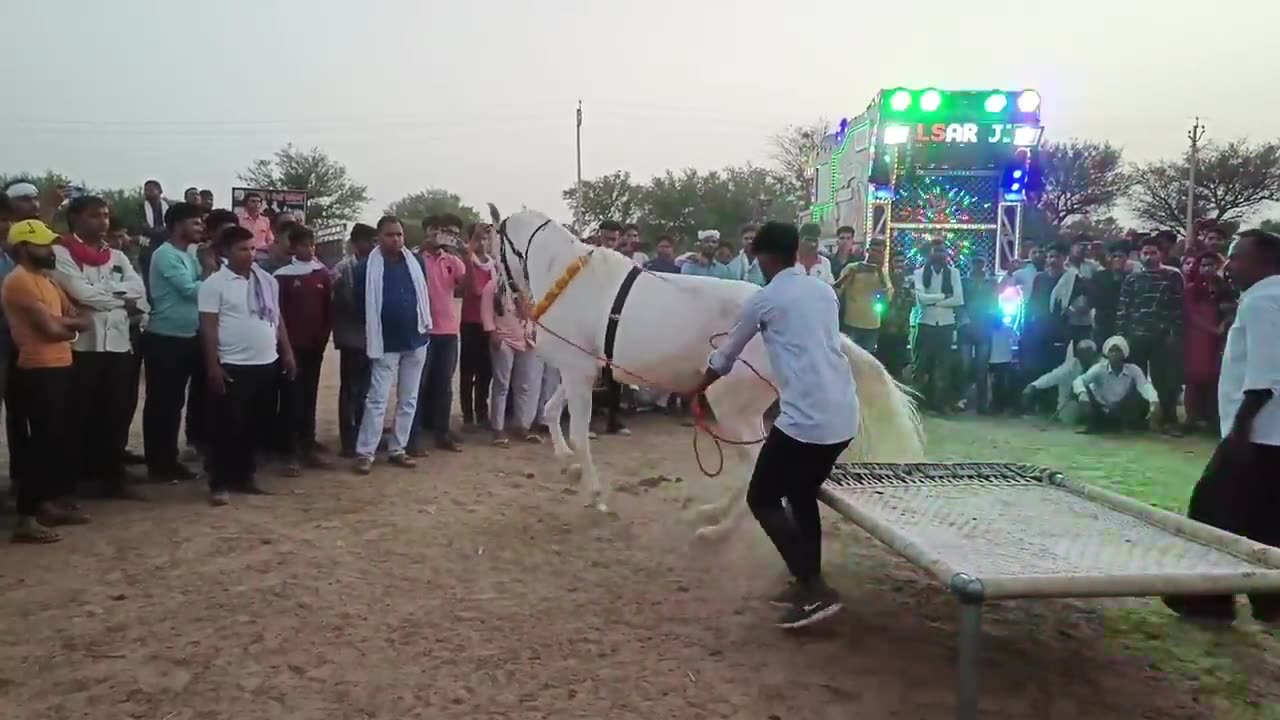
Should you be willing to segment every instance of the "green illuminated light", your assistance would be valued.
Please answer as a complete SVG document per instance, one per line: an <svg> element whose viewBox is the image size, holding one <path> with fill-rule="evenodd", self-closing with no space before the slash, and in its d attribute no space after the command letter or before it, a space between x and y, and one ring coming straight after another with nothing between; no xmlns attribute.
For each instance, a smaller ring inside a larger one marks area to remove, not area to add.
<svg viewBox="0 0 1280 720"><path fill-rule="evenodd" d="M921 97L920 102L921 109L925 112L934 112L940 107L942 100L940 92L932 89L924 92Z"/></svg>
<svg viewBox="0 0 1280 720"><path fill-rule="evenodd" d="M907 143L910 133L910 127L906 125L886 125L884 135L884 143L887 145L897 145Z"/></svg>
<svg viewBox="0 0 1280 720"><path fill-rule="evenodd" d="M906 110L911 106L912 100L912 96L910 92L906 90L897 90L892 95L890 99L890 107L897 112L902 112Z"/></svg>
<svg viewBox="0 0 1280 720"><path fill-rule="evenodd" d="M984 109L990 113L998 113L1003 111L1006 107L1008 103L1008 97L1003 93L995 93L986 98L984 105Z"/></svg>

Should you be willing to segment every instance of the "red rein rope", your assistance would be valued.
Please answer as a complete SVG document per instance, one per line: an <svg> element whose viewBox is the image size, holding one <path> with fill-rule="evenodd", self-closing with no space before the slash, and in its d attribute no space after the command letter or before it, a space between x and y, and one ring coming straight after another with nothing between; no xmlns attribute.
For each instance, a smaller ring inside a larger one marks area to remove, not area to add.
<svg viewBox="0 0 1280 720"><path fill-rule="evenodd" d="M708 478L718 477L724 470L724 452L721 444L735 446L748 446L762 443L766 436L755 440L743 441L724 438L710 427L704 415L703 403L705 398L702 394L693 399L691 406L695 424L692 439L693 451L700 471ZM534 324L542 330L610 367L616 368L639 379L648 386L671 393L683 395L683 391L666 387L648 380L643 376L620 365L568 339L535 320ZM718 456L718 465L714 472L708 471L700 455L698 442L699 430L708 435L714 440ZM748 361L738 359L773 390L775 395L779 395L777 388ZM715 350L714 340L729 334L721 332L708 338L709 345Z"/></svg>

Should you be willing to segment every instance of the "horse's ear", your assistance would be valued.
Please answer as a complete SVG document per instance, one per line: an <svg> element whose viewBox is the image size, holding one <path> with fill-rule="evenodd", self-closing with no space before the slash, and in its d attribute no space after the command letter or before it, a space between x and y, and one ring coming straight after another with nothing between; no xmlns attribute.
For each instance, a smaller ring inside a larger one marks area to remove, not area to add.
<svg viewBox="0 0 1280 720"><path fill-rule="evenodd" d="M501 223L501 217L499 212L496 207L493 203L488 203L488 207L490 212L490 216L492 221L495 225Z"/></svg>

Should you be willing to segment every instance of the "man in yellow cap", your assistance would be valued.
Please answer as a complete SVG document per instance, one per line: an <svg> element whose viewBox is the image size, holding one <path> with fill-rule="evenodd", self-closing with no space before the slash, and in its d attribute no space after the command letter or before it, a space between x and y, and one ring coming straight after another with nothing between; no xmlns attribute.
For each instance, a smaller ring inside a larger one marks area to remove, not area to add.
<svg viewBox="0 0 1280 720"><path fill-rule="evenodd" d="M24 220L11 224L7 239L17 267L5 278L0 294L0 301L18 352L12 395L27 420L27 430L10 449L17 486L17 523L13 536L14 542L47 543L61 539L48 525L85 523L88 519L71 498L73 486L67 464L68 454L60 445L60 439L71 430L68 425L72 364L71 341L88 326L88 318L78 315L66 296L46 274L56 264L52 245L57 236L39 220Z"/></svg>

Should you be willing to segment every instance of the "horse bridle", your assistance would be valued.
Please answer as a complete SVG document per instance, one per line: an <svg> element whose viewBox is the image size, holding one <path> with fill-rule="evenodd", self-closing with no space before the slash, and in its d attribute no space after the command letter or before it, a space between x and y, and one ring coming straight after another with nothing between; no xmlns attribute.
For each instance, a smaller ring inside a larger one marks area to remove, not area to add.
<svg viewBox="0 0 1280 720"><path fill-rule="evenodd" d="M538 226L530 235L526 242L524 251L522 253L506 231L506 219L503 219L499 225L498 230L500 241L500 257L507 280L508 291L515 295L518 289L514 285L514 273L510 267L507 255L508 248L521 264L523 273L527 288L530 283L530 278L528 266L528 257L532 243L537 234L549 225L553 220L548 219Z"/></svg>

